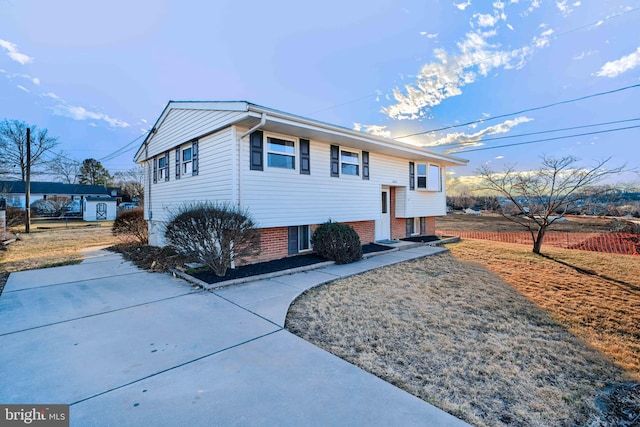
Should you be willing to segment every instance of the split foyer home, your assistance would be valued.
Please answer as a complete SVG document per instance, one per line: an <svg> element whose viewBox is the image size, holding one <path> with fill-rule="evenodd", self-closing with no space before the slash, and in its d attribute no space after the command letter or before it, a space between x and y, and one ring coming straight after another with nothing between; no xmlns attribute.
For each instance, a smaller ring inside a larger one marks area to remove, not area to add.
<svg viewBox="0 0 640 427"><path fill-rule="evenodd" d="M357 231L363 243L421 235L435 235L435 217L447 214L444 176L446 167L466 165L467 160L432 152L420 147L287 113L242 101L224 102L180 102L170 101L135 155L135 161L143 166L146 172L144 213L149 225L149 244L165 246L164 231L172 209L185 203L201 201L226 201L247 209L261 231L261 260L276 259L311 250L310 237L316 226L329 220L349 224Z"/></svg>

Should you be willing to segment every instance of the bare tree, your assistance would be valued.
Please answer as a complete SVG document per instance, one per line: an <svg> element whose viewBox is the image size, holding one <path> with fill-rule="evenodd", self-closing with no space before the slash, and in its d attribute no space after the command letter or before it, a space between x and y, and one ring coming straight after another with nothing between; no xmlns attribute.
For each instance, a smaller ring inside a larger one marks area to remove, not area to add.
<svg viewBox="0 0 640 427"><path fill-rule="evenodd" d="M81 163L68 157L68 156L63 150L60 153L56 154L54 158L48 162L48 166L49 172L65 184L76 184L80 173L80 167Z"/></svg>
<svg viewBox="0 0 640 427"><path fill-rule="evenodd" d="M140 205L142 205L144 194L144 169L141 167L136 167L123 172L117 172L113 175L115 180L114 185L120 187L121 193L127 198L133 201L134 200L138 201Z"/></svg>
<svg viewBox="0 0 640 427"><path fill-rule="evenodd" d="M487 166L481 167L478 172L483 181L482 188L505 198L509 202L500 207L499 212L506 218L522 226L529 231L533 240L533 252L539 255L548 227L553 223L578 207L594 192L588 191L606 177L620 173L624 170L624 166L611 169L604 169L610 158L599 161L593 167L585 168L576 166L578 159L572 156L558 158L543 156L541 160L541 167L533 172L517 172L513 165L497 173Z"/></svg>
<svg viewBox="0 0 640 427"><path fill-rule="evenodd" d="M0 171L5 175L15 177L20 176L22 181L26 181L27 159L27 128L31 128L31 160L32 174L43 173L43 171L37 168L45 166L46 161L43 157L46 151L50 150L59 144L57 138L48 136L48 129L38 129L37 126L29 125L23 121L13 120L11 121L5 120L0 123ZM19 173L15 170L19 167Z"/></svg>

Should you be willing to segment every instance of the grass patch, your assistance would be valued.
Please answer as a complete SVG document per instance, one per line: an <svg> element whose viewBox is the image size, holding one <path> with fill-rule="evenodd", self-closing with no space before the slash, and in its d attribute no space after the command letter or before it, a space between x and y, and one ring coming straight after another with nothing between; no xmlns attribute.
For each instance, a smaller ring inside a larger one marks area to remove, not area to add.
<svg viewBox="0 0 640 427"><path fill-rule="evenodd" d="M310 290L294 302L288 314L286 326L289 330L332 353L477 426L502 426L595 425L611 416L596 403L605 387L633 379L636 374L634 361L630 358L617 366L608 358L568 331L561 317L552 316L509 283L527 265L538 274L525 280L558 282L552 272L546 277L547 263L567 269L563 283L568 288L580 289L583 277L577 271L549 260L522 252L500 259L499 244L493 252L473 241L454 245L452 252L387 267ZM504 280L477 262L502 265L512 276ZM561 298L551 290L545 295L546 301ZM607 267L612 275L616 267ZM623 327L608 334L620 333ZM616 277L626 281L626 275Z"/></svg>
<svg viewBox="0 0 640 427"><path fill-rule="evenodd" d="M542 308L572 332L615 361L637 379L640 379L640 263L639 257L542 247L547 258L532 254L528 246L503 244L485 241L464 241L449 247L454 255L461 260L478 262L507 282L519 292Z"/></svg>

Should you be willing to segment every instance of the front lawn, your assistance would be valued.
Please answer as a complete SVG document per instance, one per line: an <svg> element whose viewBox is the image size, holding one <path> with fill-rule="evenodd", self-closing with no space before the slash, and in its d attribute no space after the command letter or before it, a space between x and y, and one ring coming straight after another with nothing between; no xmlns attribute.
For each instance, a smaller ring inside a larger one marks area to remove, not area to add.
<svg viewBox="0 0 640 427"><path fill-rule="evenodd" d="M477 426L528 426L617 425L613 413L618 409L620 416L640 416L640 387L632 383L603 391L608 386L639 379L637 370L639 334L637 316L621 320L621 311L609 311L611 328L601 333L618 342L630 340L630 351L616 350L618 365L568 330L578 332L561 317L537 304L513 286L516 277L528 277L533 287L549 282L544 299L555 305L566 304L570 297L570 290L586 299L584 275L553 260L529 256L527 247L498 245L491 251L481 242L468 241L451 246L452 252L383 268L310 290L294 302L287 317L287 328L303 338L437 406ZM607 283L610 298L626 298L630 310L639 313L640 294ZM501 266L511 275L504 280L477 262ZM595 400L600 392L600 403L613 396L622 396L608 408ZM590 305L606 305L607 301L594 296ZM553 292L554 284L561 283L562 291ZM635 321L635 335L627 328ZM602 275L613 274L611 265ZM624 407L621 402L625 399L632 404ZM561 267L567 270L560 275L556 270ZM621 322L618 328L612 327L615 321Z"/></svg>

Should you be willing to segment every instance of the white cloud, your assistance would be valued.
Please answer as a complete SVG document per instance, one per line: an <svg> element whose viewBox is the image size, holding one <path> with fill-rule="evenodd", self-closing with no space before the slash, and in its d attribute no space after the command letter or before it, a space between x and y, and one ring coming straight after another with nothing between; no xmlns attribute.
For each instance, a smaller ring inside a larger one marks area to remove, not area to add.
<svg viewBox="0 0 640 427"><path fill-rule="evenodd" d="M458 146L454 148L448 149L444 152L452 153L471 147L485 145L481 141L484 136L505 133L509 132L514 127L520 124L532 121L534 119L522 116L511 120L506 120L505 122L485 128L477 132L470 134L462 132L456 132L450 133L424 144L424 146L429 147L448 146L446 145L458 144Z"/></svg>
<svg viewBox="0 0 640 427"><path fill-rule="evenodd" d="M503 159L504 157L503 155L499 155L495 157L493 158L495 159Z"/></svg>
<svg viewBox="0 0 640 427"><path fill-rule="evenodd" d="M34 58L27 55L23 53L19 52L17 45L6 40L0 39L0 47L3 48L7 51L7 55L13 60L23 65L33 62Z"/></svg>
<svg viewBox="0 0 640 427"><path fill-rule="evenodd" d="M596 76L603 77L616 77L616 76L634 68L640 66L640 46L636 51L628 55L624 56L617 60L612 61L605 63L602 67L596 74Z"/></svg>
<svg viewBox="0 0 640 427"><path fill-rule="evenodd" d="M387 130L387 126L373 125L365 125L358 123L354 123L354 130L361 132L365 132L373 135L387 138L391 138L391 131Z"/></svg>
<svg viewBox="0 0 640 427"><path fill-rule="evenodd" d="M476 13L472 17L477 18L477 22L480 27L492 27L496 24L499 19L498 17L493 15Z"/></svg>
<svg viewBox="0 0 640 427"><path fill-rule="evenodd" d="M17 78L22 78L28 80L30 80L33 84L38 85L40 84L40 79L36 77L33 77L27 74L7 74L7 78L13 79L14 78L19 77Z"/></svg>
<svg viewBox="0 0 640 427"><path fill-rule="evenodd" d="M578 54L571 58L574 60L580 60L584 59L584 58L595 54L599 52L597 50L593 51L591 50L586 52L584 51L580 51L582 52Z"/></svg>
<svg viewBox="0 0 640 427"><path fill-rule="evenodd" d="M18 88L24 91L25 92L30 93L30 91L28 89L21 85L17 85L17 89Z"/></svg>
<svg viewBox="0 0 640 427"><path fill-rule="evenodd" d="M81 121L84 120L94 120L103 121L111 127L116 127L125 128L130 126L130 124L122 120L110 117L110 116L104 113L88 110L83 107L70 105L56 94L52 92L42 93L41 96L49 98L55 101L55 105L49 107L55 115L66 117ZM90 126L96 126L95 123L89 123Z"/></svg>
<svg viewBox="0 0 640 427"><path fill-rule="evenodd" d="M437 38L439 34L437 33L430 33L432 34L425 32L420 32L420 35L427 37L429 39L433 39Z"/></svg>
<svg viewBox="0 0 640 427"><path fill-rule="evenodd" d="M454 2L454 6L458 8L459 10L463 10L464 11L467 7L471 5L471 0L467 0L466 2L457 4L455 3Z"/></svg>
<svg viewBox="0 0 640 427"><path fill-rule="evenodd" d="M505 3L499 0L498 0L493 3L493 7L496 9L498 9L503 10L505 6Z"/></svg>
<svg viewBox="0 0 640 427"><path fill-rule="evenodd" d="M548 45L547 37L535 38L531 44L520 48L508 51L499 49L496 45L489 44L488 40L497 34L496 30L486 31L478 31L466 33L465 39L457 44L458 52L452 56L443 49L434 49L435 61L424 65L416 77L415 82L406 85L402 88L395 88L392 93L396 103L382 109L383 113L394 119L416 119L428 116L429 109L442 103L445 99L462 94L462 87L475 82L479 75L486 77L490 71L497 68L512 69L520 69L525 65L527 60L536 50Z"/></svg>
<svg viewBox="0 0 640 427"><path fill-rule="evenodd" d="M52 99L59 100L60 98L59 96L52 92L48 92L43 94L40 96L48 97Z"/></svg>
<svg viewBox="0 0 640 427"><path fill-rule="evenodd" d="M575 2L570 5L568 4L568 0L562 0L556 2L556 6L561 12L564 18L565 17L566 17L574 11L575 10L571 8L571 6L575 7L579 7L581 4L580 0Z"/></svg>
<svg viewBox="0 0 640 427"><path fill-rule="evenodd" d="M75 120L100 120L106 122L111 127L120 127L125 128L130 126L128 123L118 119L113 118L104 113L96 112L87 110L83 107L79 106L73 106L62 102L50 108L57 115L71 118Z"/></svg>
<svg viewBox="0 0 640 427"><path fill-rule="evenodd" d="M514 27L510 24L505 25L512 31L514 31Z"/></svg>

